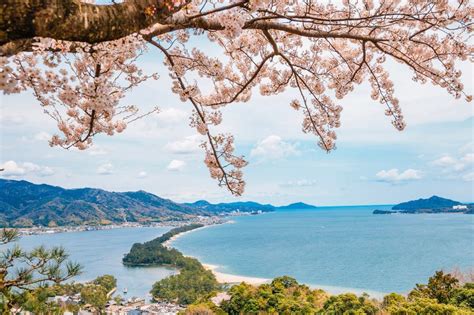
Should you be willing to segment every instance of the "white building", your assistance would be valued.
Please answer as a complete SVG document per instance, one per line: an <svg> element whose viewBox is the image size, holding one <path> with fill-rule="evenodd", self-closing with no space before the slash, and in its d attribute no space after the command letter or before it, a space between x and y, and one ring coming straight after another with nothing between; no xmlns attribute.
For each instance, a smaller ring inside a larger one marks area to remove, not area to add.
<svg viewBox="0 0 474 315"><path fill-rule="evenodd" d="M451 208L454 210L466 210L467 208L467 206L465 205L456 205Z"/></svg>

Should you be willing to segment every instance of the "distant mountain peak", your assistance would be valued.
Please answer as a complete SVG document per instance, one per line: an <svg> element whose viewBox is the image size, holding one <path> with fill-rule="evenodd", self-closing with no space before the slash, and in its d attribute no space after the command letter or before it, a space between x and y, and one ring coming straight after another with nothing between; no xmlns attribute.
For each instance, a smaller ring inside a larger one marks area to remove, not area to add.
<svg viewBox="0 0 474 315"><path fill-rule="evenodd" d="M434 209L451 208L456 205L460 205L463 203L435 195L434 195L426 199L421 198L416 200L409 201L401 203L392 207L393 210L406 210L410 211L428 209Z"/></svg>
<svg viewBox="0 0 474 315"><path fill-rule="evenodd" d="M138 222L142 223L163 221L177 219L183 219L195 215L207 215L211 214L198 208L188 207L143 191L131 192L114 192L93 188L65 189L45 184L38 185L31 182L0 179L0 226L24 226L39 225L46 226L53 223L60 225L104 224L109 223Z"/></svg>
<svg viewBox="0 0 474 315"><path fill-rule="evenodd" d="M208 201L204 200L200 200L196 201L190 204L197 206L207 206L211 204Z"/></svg>
<svg viewBox="0 0 474 315"><path fill-rule="evenodd" d="M221 203L213 204L205 200L199 200L192 203L184 203L188 206L200 208L214 213L227 212L245 212L264 211L262 212L274 211L275 207L269 204L261 204L256 202L250 201L241 201L226 203Z"/></svg>
<svg viewBox="0 0 474 315"><path fill-rule="evenodd" d="M301 202L295 202L297 203L292 203L288 205L284 206L281 206L277 208L279 209L316 209L317 207L313 205L308 204Z"/></svg>
<svg viewBox="0 0 474 315"><path fill-rule="evenodd" d="M202 215L207 216L232 212L266 212L275 210L274 206L267 204L261 204L254 202L240 202L212 204L205 200L200 200L193 203L177 203L142 190L126 192L113 192L95 188L66 189L45 184L36 184L22 180L6 180L0 178L0 227L7 226L27 227L33 225L39 225L46 226L52 223L60 225L104 224L111 223L136 222L146 223L189 218L191 216Z"/></svg>

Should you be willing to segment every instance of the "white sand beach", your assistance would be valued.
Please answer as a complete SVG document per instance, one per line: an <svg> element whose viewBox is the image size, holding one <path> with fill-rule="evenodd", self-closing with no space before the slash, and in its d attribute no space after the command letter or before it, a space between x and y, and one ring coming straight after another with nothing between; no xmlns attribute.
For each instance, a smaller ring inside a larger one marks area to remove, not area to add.
<svg viewBox="0 0 474 315"><path fill-rule="evenodd" d="M168 240L166 241L162 244L163 246L168 248L172 248L172 243L177 239L182 236L192 232L197 231L211 226L213 225L207 225L188 231L179 233L179 234L173 236Z"/></svg>
<svg viewBox="0 0 474 315"><path fill-rule="evenodd" d="M252 277L247 276L237 275L228 274L217 271L218 266L209 264L203 264L204 267L209 270L212 271L216 278L219 283L232 283L230 284L237 283L246 282L246 283L254 285L259 285L270 282L272 280L271 279Z"/></svg>
<svg viewBox="0 0 474 315"><path fill-rule="evenodd" d="M173 236L168 240L163 243L163 247L164 246L168 248L171 248L174 241L180 237L189 233L203 229L217 225L215 224L211 224L209 225L205 225L199 228L194 229L189 231L179 233L179 234ZM232 220L228 220L228 221L219 224L233 224L236 222Z"/></svg>

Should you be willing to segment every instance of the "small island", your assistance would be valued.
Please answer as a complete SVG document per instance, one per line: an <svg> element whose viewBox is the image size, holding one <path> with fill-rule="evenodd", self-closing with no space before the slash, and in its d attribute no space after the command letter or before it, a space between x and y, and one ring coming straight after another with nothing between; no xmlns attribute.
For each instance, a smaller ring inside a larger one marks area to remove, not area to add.
<svg viewBox="0 0 474 315"><path fill-rule="evenodd" d="M378 209L373 211L373 214L395 214L399 213L406 214L433 213L453 213L470 214L474 214L474 204L464 204L460 202L449 199L444 198L437 196L433 196L426 199L419 198L421 199L400 203L392 207L392 210L380 210Z"/></svg>

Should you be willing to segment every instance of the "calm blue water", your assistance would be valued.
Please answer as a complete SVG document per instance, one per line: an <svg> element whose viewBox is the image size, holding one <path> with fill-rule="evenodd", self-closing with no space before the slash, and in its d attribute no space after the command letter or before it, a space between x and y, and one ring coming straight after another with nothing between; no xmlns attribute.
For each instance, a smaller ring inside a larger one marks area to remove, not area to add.
<svg viewBox="0 0 474 315"><path fill-rule="evenodd" d="M270 278L283 275L290 275L307 284L321 286L331 292L336 293L347 290L377 292L407 292L417 283L424 282L436 270L442 268L449 270L455 267L465 268L474 266L474 216L453 214L419 215L371 215L373 208L386 209L388 207L335 207L306 211L281 211L262 215L230 218L236 223L209 227L184 235L172 244L185 254L195 256L205 263L219 265L221 272L264 278ZM154 282L175 273L171 269L155 267L151 268L130 268L122 265L121 260L133 243L151 240L170 228L126 228L110 230L28 236L20 239L20 245L28 249L43 244L48 246L63 245L71 254L71 258L84 266L84 273L75 280L90 280L102 274L113 274L118 280L118 289L128 288L128 297L135 296L145 297Z"/></svg>
<svg viewBox="0 0 474 315"><path fill-rule="evenodd" d="M373 215L372 210L391 207L328 207L315 210L293 211L281 211L262 215L232 218L236 223L210 227L185 235L173 242L173 246L177 248L185 254L193 256L206 263L220 266L219 272L265 278L288 275L310 285L331 286L334 291L339 291L333 287L362 289L366 291L387 292L407 292L417 283L425 283L435 270L441 269L450 270L455 267L465 268L474 266L474 216L453 214L381 215Z"/></svg>
<svg viewBox="0 0 474 315"><path fill-rule="evenodd" d="M84 267L84 272L73 280L80 281L86 281L91 280L103 274L112 274L118 279L118 294L124 297L131 297L135 296L145 298L152 287L153 283L170 275L176 273L173 269L157 267L146 267L136 268L123 266L122 262L122 258L130 249L133 244L137 242L143 242L157 237L171 228L162 228L124 228L108 230L36 235L23 237L19 240L19 244L25 249L30 249L40 245L44 245L48 247L55 246L64 246L71 255L71 260L78 262ZM124 287L129 291L126 295L122 293Z"/></svg>

